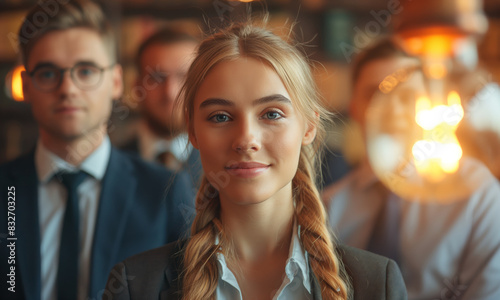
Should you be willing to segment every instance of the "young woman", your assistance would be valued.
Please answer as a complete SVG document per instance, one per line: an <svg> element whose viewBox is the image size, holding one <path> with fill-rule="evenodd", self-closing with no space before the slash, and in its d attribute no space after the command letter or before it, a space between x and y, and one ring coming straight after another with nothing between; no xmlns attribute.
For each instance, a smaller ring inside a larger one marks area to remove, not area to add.
<svg viewBox="0 0 500 300"><path fill-rule="evenodd" d="M209 37L201 45L195 60L190 68L183 91L185 109L190 141L199 150L205 175L196 200L196 214L190 238L128 259L114 268L102 299L339 299L406 299L405 287L398 269L393 261L358 250L334 245L325 222L325 212L315 185L316 161L324 133L323 126L327 113L321 105L308 64L299 51L268 31L249 25L240 25Z"/></svg>

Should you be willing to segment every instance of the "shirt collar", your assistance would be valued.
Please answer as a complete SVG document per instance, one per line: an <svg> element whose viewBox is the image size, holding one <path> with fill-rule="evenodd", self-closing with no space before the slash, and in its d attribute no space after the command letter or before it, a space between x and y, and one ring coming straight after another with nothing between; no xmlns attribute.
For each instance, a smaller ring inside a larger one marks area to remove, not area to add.
<svg viewBox="0 0 500 300"><path fill-rule="evenodd" d="M111 144L108 136L106 136L100 146L93 152L82 162L80 166L74 166L51 152L44 146L40 140L37 143L35 155L35 162L38 178L41 183L47 183L52 178L54 174L60 171L75 172L78 170L84 171L96 179L101 181L104 176L109 160L111 152Z"/></svg>
<svg viewBox="0 0 500 300"><path fill-rule="evenodd" d="M233 272L231 272L227 265L224 255L218 251L217 256L219 275L220 279L225 282L231 285L239 291L239 286Z"/></svg>
<svg viewBox="0 0 500 300"><path fill-rule="evenodd" d="M309 293L311 293L311 287L309 275L308 252L304 251L302 246L300 242L300 225L297 225L295 221L294 228L294 232L291 243L290 248L290 252L285 269L286 274L291 282L293 281L294 277L300 274L301 275L303 284Z"/></svg>
<svg viewBox="0 0 500 300"><path fill-rule="evenodd" d="M141 122L139 126L139 148L141 156L149 161L153 161L159 153L167 151L171 152L178 161L186 162L192 150L192 145L189 143L188 134L180 134L171 140L166 140L158 136L151 131L144 122Z"/></svg>
<svg viewBox="0 0 500 300"><path fill-rule="evenodd" d="M290 246L289 256L285 268L285 273L291 283L294 280L295 276L300 275L303 284L307 291L311 294L311 286L309 274L308 254L304 251L300 242L300 225L297 225L294 221L294 226L292 240ZM232 285L236 288L239 286L234 275L227 266L225 258L222 253L218 252L217 257L218 262L220 279ZM219 239L216 235L215 245L219 244Z"/></svg>

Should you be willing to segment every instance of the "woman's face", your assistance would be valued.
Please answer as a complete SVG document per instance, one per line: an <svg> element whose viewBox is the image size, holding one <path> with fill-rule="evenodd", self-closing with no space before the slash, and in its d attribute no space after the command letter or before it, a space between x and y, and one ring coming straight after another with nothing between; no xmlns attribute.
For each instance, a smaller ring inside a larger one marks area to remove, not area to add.
<svg viewBox="0 0 500 300"><path fill-rule="evenodd" d="M192 126L189 131L191 142L200 152L204 172L208 180L219 192L222 203L229 201L238 205L245 205L258 203L274 197L290 200L292 194L291 181L296 173L302 145L310 144L315 137L316 127L307 123L306 119L298 112L281 80L272 68L256 59L243 57L235 60L222 62L213 67L206 77L195 95Z"/></svg>

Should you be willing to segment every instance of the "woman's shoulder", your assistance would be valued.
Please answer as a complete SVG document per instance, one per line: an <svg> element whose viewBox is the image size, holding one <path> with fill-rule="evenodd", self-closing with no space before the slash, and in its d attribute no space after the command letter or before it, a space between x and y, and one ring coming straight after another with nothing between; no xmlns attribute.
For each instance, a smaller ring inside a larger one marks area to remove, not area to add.
<svg viewBox="0 0 500 300"><path fill-rule="evenodd" d="M108 278L105 292L109 297L107 298L116 300L120 299L177 299L177 293L180 287L178 279L181 271L184 247L186 240L180 240L158 248L146 251L130 257L114 266Z"/></svg>
<svg viewBox="0 0 500 300"><path fill-rule="evenodd" d="M358 271L381 270L385 270L389 264L393 263L397 267L396 263L388 258L357 248L353 247L343 244L338 244L336 249L340 259L341 259L347 271Z"/></svg>
<svg viewBox="0 0 500 300"><path fill-rule="evenodd" d="M157 248L152 249L132 256L127 258L122 262L128 267L145 267L145 265L155 265L158 267L166 267L173 263L177 257L181 258L183 249L185 244L187 240L179 240Z"/></svg>
<svg viewBox="0 0 500 300"><path fill-rule="evenodd" d="M392 260L382 256L363 250L345 245L338 244L337 247L337 252L351 281L354 292L354 299L391 299L398 300L407 299L407 294L405 284L399 268L396 263Z"/></svg>

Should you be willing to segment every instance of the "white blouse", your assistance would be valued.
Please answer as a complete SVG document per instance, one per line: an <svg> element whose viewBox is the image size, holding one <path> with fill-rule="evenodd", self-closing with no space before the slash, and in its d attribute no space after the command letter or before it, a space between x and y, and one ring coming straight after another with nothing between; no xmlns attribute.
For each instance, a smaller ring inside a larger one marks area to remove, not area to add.
<svg viewBox="0 0 500 300"><path fill-rule="evenodd" d="M290 248L289 257L286 264L283 282L273 298L273 300L301 300L312 299L307 253L303 250L299 240L297 226L294 226L294 233L292 237L292 241ZM223 254L219 253L217 257L219 270L219 279L216 291L216 299L221 300L242 300L242 294L236 278L227 265Z"/></svg>

